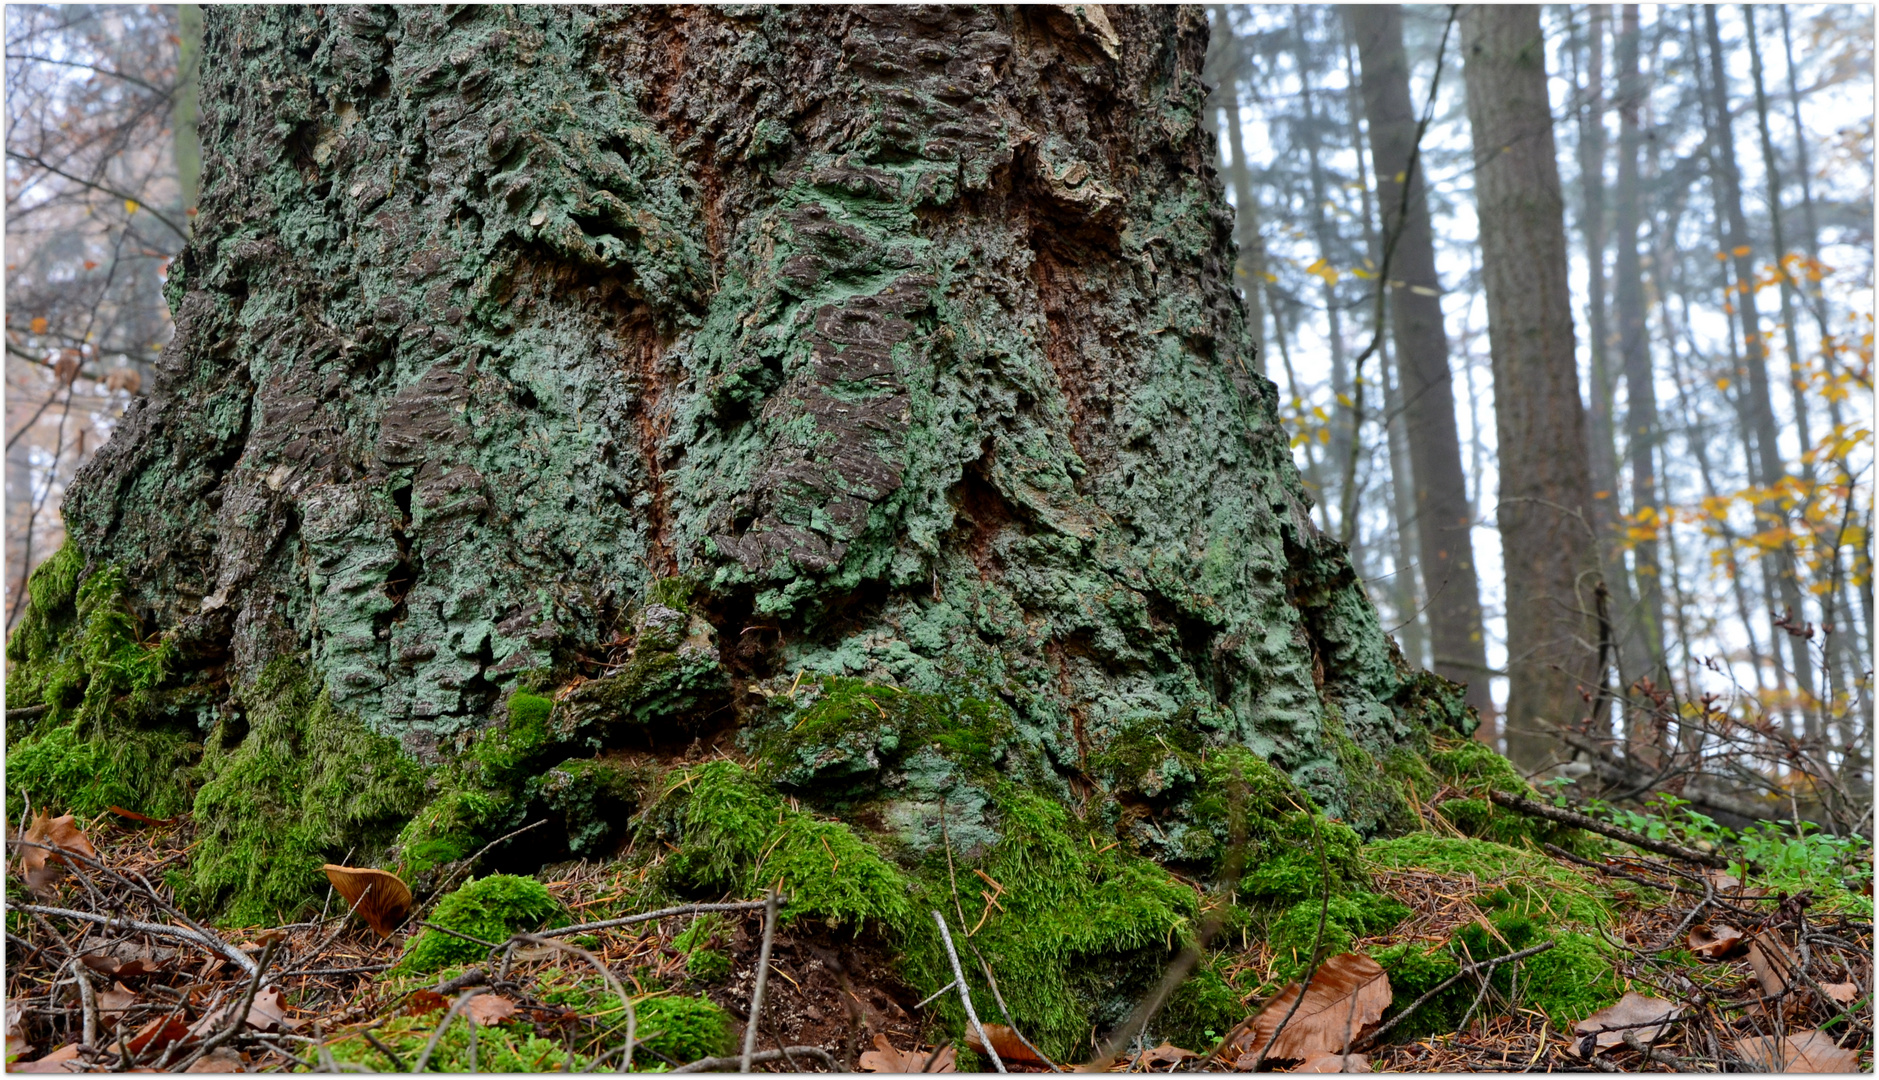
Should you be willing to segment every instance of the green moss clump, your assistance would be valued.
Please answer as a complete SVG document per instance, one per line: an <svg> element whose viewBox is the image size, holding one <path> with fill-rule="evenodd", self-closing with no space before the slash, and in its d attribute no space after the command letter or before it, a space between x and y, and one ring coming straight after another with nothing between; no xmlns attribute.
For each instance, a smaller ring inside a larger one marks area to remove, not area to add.
<svg viewBox="0 0 1879 1080"><path fill-rule="evenodd" d="M831 794L871 777L918 750L932 750L964 775L985 783L993 778L1016 734L1010 711L1001 704L967 696L921 693L847 677L819 676L802 681L786 699L791 703L773 721L752 731L751 750L765 763L768 777L785 786Z"/></svg>
<svg viewBox="0 0 1879 1080"><path fill-rule="evenodd" d="M789 809L746 768L726 760L672 773L665 797L648 814L648 824L678 847L664 865L668 880L680 888L735 892L752 897L775 885L787 896L787 916L812 915L835 927L901 926L912 917L907 879L844 824L820 821L804 811Z"/></svg>
<svg viewBox="0 0 1879 1080"><path fill-rule="evenodd" d="M637 807L641 784L650 781L645 770L606 759L577 759L561 763L541 776L540 799L565 822L569 854L589 858L604 856L611 842Z"/></svg>
<svg viewBox="0 0 1879 1080"><path fill-rule="evenodd" d="M314 905L324 885L319 866L351 849L383 849L423 793L422 772L395 740L374 734L355 718L336 709L324 693L313 690L297 662L286 658L271 664L253 686L239 691L247 730L230 720L207 743L200 769L205 781L193 804L200 835L192 865L178 889L192 904L221 912L232 923L252 925L290 918Z"/></svg>
<svg viewBox="0 0 1879 1080"><path fill-rule="evenodd" d="M1157 1037L1183 1047L1210 1048L1249 1012L1241 996L1212 963L1205 963L1177 989L1154 1021Z"/></svg>
<svg viewBox="0 0 1879 1080"><path fill-rule="evenodd" d="M1484 795L1449 799L1437 805L1438 811L1462 832L1475 837L1515 846L1550 843L1581 854L1590 854L1598 843L1580 831L1557 823L1513 812L1491 802ZM1488 788L1531 798L1539 798L1509 761L1489 747L1472 740L1455 740L1439 746L1429 754L1429 766L1438 777L1463 791L1484 793Z"/></svg>
<svg viewBox="0 0 1879 1080"><path fill-rule="evenodd" d="M1413 942L1404 942L1384 947L1370 955L1388 975L1393 993L1391 1016L1399 1012L1459 971L1460 963L1449 949L1440 945L1429 947ZM1392 1030L1389 1037L1396 1041L1409 1041L1454 1030L1477 989L1464 979L1421 1006L1416 1013Z"/></svg>
<svg viewBox="0 0 1879 1080"><path fill-rule="evenodd" d="M1295 978L1312 964L1315 943L1319 959L1351 950L1358 938L1384 934L1411 914L1407 906L1389 896L1364 891L1322 899L1300 901L1271 922L1265 935L1280 959L1275 970L1284 978ZM1320 942L1318 927L1321 913L1324 917L1324 931Z"/></svg>
<svg viewBox="0 0 1879 1080"><path fill-rule="evenodd" d="M720 947L725 926L722 916L707 913L696 918L674 938L672 947L687 957L687 970L693 979L703 982L715 982L727 977L731 968L731 957Z"/></svg>
<svg viewBox="0 0 1879 1080"><path fill-rule="evenodd" d="M472 1060L470 1025L461 1018L446 1031L432 1052L428 1072L465 1074L473 1071L484 1074L528 1074L559 1071L569 1068L570 1049L561 1039L545 1039L523 1024L505 1023L475 1029L476 1053ZM405 1068L413 1066L422 1054L441 1018L439 1014L413 1015L400 1013L371 1029L375 1038L400 1057ZM337 1062L372 1072L396 1071L392 1061L370 1043L360 1029L334 1034L324 1045ZM584 1065L587 1061L577 1061L573 1067Z"/></svg>
<svg viewBox="0 0 1879 1080"><path fill-rule="evenodd" d="M641 1000L635 1003L638 1037L645 1047L674 1061L685 1062L727 1054L731 1051L731 1021L722 1008L705 998L692 996L660 996Z"/></svg>
<svg viewBox="0 0 1879 1080"><path fill-rule="evenodd" d="M516 932L535 930L561 913L561 908L540 882L531 878L498 874L465 883L442 900L428 921L480 940L500 944ZM488 949L469 941L433 930L425 931L399 969L412 972L434 972L451 964L483 959Z"/></svg>
<svg viewBox="0 0 1879 1080"><path fill-rule="evenodd" d="M1361 849L1364 862L1382 869L1418 869L1455 877L1474 877L1488 894L1497 890L1508 899L1498 905L1588 929L1608 925L1614 920L1607 895L1584 878L1545 855L1489 841L1415 833L1401 837L1370 842Z"/></svg>
<svg viewBox="0 0 1879 1080"><path fill-rule="evenodd" d="M7 645L9 709L44 705L49 710L36 720L7 725L7 814L17 818L28 796L38 805L90 816L114 804L164 817L180 812L190 805L189 768L200 749L189 730L174 723L172 698L184 696L169 688L177 650L168 640L144 640L129 607L126 581L120 568L105 566L81 581L85 556L70 542L33 572L29 603Z"/></svg>

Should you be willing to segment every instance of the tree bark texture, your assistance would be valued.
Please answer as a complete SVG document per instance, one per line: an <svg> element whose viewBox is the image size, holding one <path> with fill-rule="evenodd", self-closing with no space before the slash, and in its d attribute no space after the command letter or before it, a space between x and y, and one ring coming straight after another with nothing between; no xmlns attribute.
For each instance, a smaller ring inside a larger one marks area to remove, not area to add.
<svg viewBox="0 0 1879 1080"><path fill-rule="evenodd" d="M1361 82L1386 246L1394 242L1389 264L1390 308L1415 490L1415 520L1435 672L1468 686L1468 701L1483 717L1492 715L1477 577L1471 539L1472 522L1461 461L1431 222L1420 168L1411 168L1418 126L1410 93L1399 5L1347 6L1339 8L1361 57ZM1404 184L1409 188L1405 214Z"/></svg>
<svg viewBox="0 0 1879 1080"><path fill-rule="evenodd" d="M122 565L139 609L193 657L241 681L279 657L305 654L333 703L427 760L447 741L499 721L498 702L526 672L602 682L628 652L668 638L710 693L633 714L657 742L720 735L806 670L999 699L1071 791L1091 756L1142 716L1176 717L1212 742L1252 747L1361 828L1350 794L1351 747L1378 758L1421 737L1416 677L1395 656L1340 547L1315 530L1232 284L1231 223L1203 120L1205 19L1180 8L398 7L211 7L204 12L202 216L169 284L177 327L158 382L68 497L73 536L92 563ZM675 580L691 591L691 617L658 600Z"/></svg>
<svg viewBox="0 0 1879 1080"><path fill-rule="evenodd" d="M1581 691L1594 687L1596 629L1588 621L1599 568L1592 533L1584 416L1578 389L1561 194L1546 83L1545 56L1537 6L1484 6L1467 9L1462 18L1467 104L1472 131L1483 277L1488 307L1500 474L1498 513L1505 562L1510 692L1504 727L1509 758L1531 769L1543 764L1550 745L1541 722L1571 723L1582 715Z"/></svg>

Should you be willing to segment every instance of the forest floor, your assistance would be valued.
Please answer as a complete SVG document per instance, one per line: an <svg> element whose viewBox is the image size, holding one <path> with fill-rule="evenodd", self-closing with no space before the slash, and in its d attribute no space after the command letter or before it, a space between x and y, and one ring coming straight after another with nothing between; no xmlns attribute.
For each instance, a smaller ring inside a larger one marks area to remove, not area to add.
<svg viewBox="0 0 1879 1080"><path fill-rule="evenodd" d="M771 932L759 899L726 911L684 910L632 922L648 868L623 862L562 864L535 875L564 922L614 923L491 940L473 933L451 902L418 904L401 927L381 937L358 916L399 917L334 895L319 919L278 927L213 930L174 908L162 879L192 850L193 824L107 814L93 821L43 820L12 840L5 1010L8 1071L587 1071L618 1068L632 1002L635 1069L735 1072L762 952L769 955L755 1070L944 1072L986 1060L955 1044L924 1001L935 988L903 985L891 946L787 920ZM1872 1058L1874 932L1869 908L1744 887L1719 870L1614 845L1597 860L1553 852L1546 891L1595 890L1613 917L1601 931L1622 1001L1571 1023L1536 1008L1521 994L1520 954L1507 950L1472 974L1464 964L1447 992L1470 1005L1447 1029L1419 1032L1404 993L1368 958L1397 946L1444 947L1475 927L1494 934L1492 898L1510 882L1452 868L1370 867L1372 888L1407 905L1410 916L1322 964L1304 990L1279 982L1271 947L1238 934L1212 952L1217 964L1244 974L1246 1020L1208 1046L1136 1045L1115 1056L1109 1071L1666 1072L1868 1071ZM1015 1072L1055 1069L1011 1030L986 1018L987 1038ZM404 963L423 940L453 946L452 962L417 974Z"/></svg>

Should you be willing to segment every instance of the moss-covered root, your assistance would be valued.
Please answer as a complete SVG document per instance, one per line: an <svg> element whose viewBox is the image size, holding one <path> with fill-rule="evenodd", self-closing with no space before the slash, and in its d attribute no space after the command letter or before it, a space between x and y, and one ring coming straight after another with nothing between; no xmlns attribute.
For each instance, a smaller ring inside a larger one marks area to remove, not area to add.
<svg viewBox="0 0 1879 1080"><path fill-rule="evenodd" d="M399 967L401 971L419 973L434 972L453 964L484 959L491 947L500 945L516 932L537 930L561 915L561 908L541 882L525 877L499 874L468 882L443 898L428 921L455 934L428 928Z"/></svg>

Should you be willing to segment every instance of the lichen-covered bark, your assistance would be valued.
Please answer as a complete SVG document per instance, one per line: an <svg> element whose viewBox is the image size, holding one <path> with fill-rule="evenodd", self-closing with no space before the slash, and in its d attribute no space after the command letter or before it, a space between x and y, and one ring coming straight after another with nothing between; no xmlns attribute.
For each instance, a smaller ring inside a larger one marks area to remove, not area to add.
<svg viewBox="0 0 1879 1080"><path fill-rule="evenodd" d="M1339 547L1315 532L1229 279L1231 225L1202 121L1205 20L1195 9L1094 7L231 7L206 9L202 90L204 187L196 235L170 276L177 329L157 387L85 473L66 503L73 536L94 565L121 565L138 606L189 658L250 680L275 658L307 653L333 704L426 759L445 740L501 720L500 699L528 672L533 686L603 675L631 657L669 703L651 714L590 690L590 714L663 732L720 730L807 671L1002 701L1061 783L1075 789L1118 735L1156 718L1268 756L1333 812L1353 813L1351 775L1420 737L1429 685L1403 670ZM652 602L672 581L684 582L691 604Z"/></svg>

